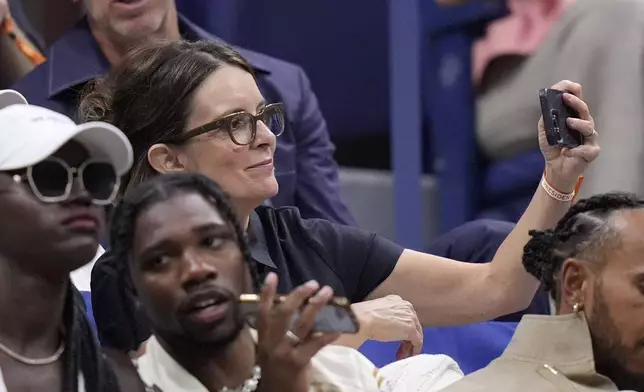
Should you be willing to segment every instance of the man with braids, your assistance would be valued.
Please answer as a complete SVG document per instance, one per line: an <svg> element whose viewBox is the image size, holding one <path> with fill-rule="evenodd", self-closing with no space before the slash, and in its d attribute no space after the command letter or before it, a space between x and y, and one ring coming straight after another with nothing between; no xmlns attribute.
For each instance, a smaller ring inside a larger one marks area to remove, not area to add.
<svg viewBox="0 0 644 392"><path fill-rule="evenodd" d="M524 316L512 341L502 356L480 371L472 374L448 388L445 392L478 391L540 391L644 391L644 262L644 200L625 193L609 193L579 201L558 223L553 230L531 231L532 239L525 245L523 260L525 268L552 291L556 316Z"/></svg>
<svg viewBox="0 0 644 392"><path fill-rule="evenodd" d="M123 383L120 370L128 370L121 359L115 356L119 378L107 363L99 349L86 315L82 298L70 281L70 273L87 263L94 257L105 223L103 205L110 203L117 191L120 177L131 167L132 150L125 136L113 126L98 122L77 126L69 118L44 108L28 105L21 95L11 90L2 90L0 94L0 391L95 392L117 392L120 386L127 391L141 390L141 384Z"/></svg>
<svg viewBox="0 0 644 392"><path fill-rule="evenodd" d="M274 304L277 286L277 275L269 272L262 285L257 265L252 260L245 236L231 203L217 184L203 175L192 173L176 173L157 177L133 189L115 209L111 231L111 248L122 264L124 284L133 285L139 304L149 317L154 332L137 364L142 379L152 391L173 392L239 391L286 392L325 391L344 392L416 391L421 384L424 392L437 391L462 376L454 361L444 356L421 356L408 359L381 374L376 367L355 349L327 344L338 338L337 334L312 333L314 318L333 295L333 289L311 280L292 290L281 304ZM256 324L257 337L246 323L237 298L244 292L262 292ZM396 371L396 377L389 382L386 375ZM295 322L290 322L299 309L300 315Z"/></svg>

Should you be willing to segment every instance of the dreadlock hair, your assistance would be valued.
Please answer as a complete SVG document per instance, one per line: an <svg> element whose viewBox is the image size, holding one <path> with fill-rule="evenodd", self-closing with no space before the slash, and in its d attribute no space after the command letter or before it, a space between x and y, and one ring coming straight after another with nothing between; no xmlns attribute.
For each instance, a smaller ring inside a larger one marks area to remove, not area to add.
<svg viewBox="0 0 644 392"><path fill-rule="evenodd" d="M256 263L252 260L244 231L228 197L223 191L220 186L206 176L196 173L174 173L154 177L132 189L119 203L114 210L111 224L110 247L116 259L121 261L119 276L126 280L125 285L133 290L129 269L130 252L132 248L137 218L144 212L156 204L166 201L179 194L198 194L208 202L219 212L226 223L230 225L233 230L244 261L249 265L254 290L258 292L261 285L260 276Z"/></svg>
<svg viewBox="0 0 644 392"><path fill-rule="evenodd" d="M114 372L108 364L100 349L96 338L88 320L84 300L80 294L70 282L65 305L63 319L65 330L65 352L63 358L63 392L78 392L78 381L79 373L83 375L86 391L109 392L116 392L120 391Z"/></svg>
<svg viewBox="0 0 644 392"><path fill-rule="evenodd" d="M618 211L644 208L644 201L631 194L616 192L593 196L589 198L581 200L574 205L570 209L554 228L540 231L534 230L528 232L532 237L525 246L522 261L524 266L527 271L541 281L545 289L553 292L555 300L559 302L560 293L556 284L558 280L558 274L565 260L572 258L582 258L586 260L600 262L605 252L619 245L620 234L611 221L613 214Z"/></svg>

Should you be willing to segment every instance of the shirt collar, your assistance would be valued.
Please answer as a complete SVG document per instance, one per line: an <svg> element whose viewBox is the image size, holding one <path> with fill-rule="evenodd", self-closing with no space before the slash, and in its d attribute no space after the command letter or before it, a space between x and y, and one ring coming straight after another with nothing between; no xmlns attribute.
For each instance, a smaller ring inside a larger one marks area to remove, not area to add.
<svg viewBox="0 0 644 392"><path fill-rule="evenodd" d="M97 42L91 33L87 20L83 18L74 28L53 44L47 55L48 59L47 65L49 69L48 90L49 99L69 89L75 88L103 75L109 70L110 65L101 50ZM206 40L224 43L221 39L210 34L187 19L182 14L178 15L179 28L183 37L189 41ZM257 58L253 53L238 48L234 48L240 51L256 72L269 73L269 68L263 62L261 57Z"/></svg>
<svg viewBox="0 0 644 392"><path fill-rule="evenodd" d="M145 353L139 358L133 362L143 382L154 390L155 386L163 391L208 392L200 381L189 372L170 355L161 344L154 334L145 342ZM257 342L257 332L253 329L248 329L254 341Z"/></svg>
<svg viewBox="0 0 644 392"><path fill-rule="evenodd" d="M606 378L596 372L591 338L588 325L584 314L580 313L560 316L545 316L527 315L522 318L511 341L501 357L507 359L519 359L523 361L533 361L543 365L548 365L572 380L590 376L600 377L609 382Z"/></svg>
<svg viewBox="0 0 644 392"><path fill-rule="evenodd" d="M155 387L163 391L207 392L206 388L168 353L165 350L154 335L146 342L146 349L144 354L134 362L138 372L143 382L154 389Z"/></svg>
<svg viewBox="0 0 644 392"><path fill-rule="evenodd" d="M322 348L311 360L312 381L310 390L356 391L357 380L371 379L369 384L361 382L362 390L375 391L378 384L376 379L379 374L375 365L357 351L346 347L332 345ZM208 392L199 380L190 373L167 352L153 334L146 343L145 353L133 362L143 383L153 390L165 392L174 391L197 392ZM420 365L416 365L416 369L422 366L423 377L421 381L426 383L433 382L445 372L444 368L446 361L435 356L426 356ZM253 329L248 330L256 343L258 336L257 331ZM433 366L430 382L425 375L427 368ZM441 367L437 366L436 362L440 362ZM454 367L458 367L454 362Z"/></svg>
<svg viewBox="0 0 644 392"><path fill-rule="evenodd" d="M268 250L265 233L259 216L254 210L249 217L249 226L247 231L251 256L255 261L265 265L274 269L278 269L276 265L273 261Z"/></svg>

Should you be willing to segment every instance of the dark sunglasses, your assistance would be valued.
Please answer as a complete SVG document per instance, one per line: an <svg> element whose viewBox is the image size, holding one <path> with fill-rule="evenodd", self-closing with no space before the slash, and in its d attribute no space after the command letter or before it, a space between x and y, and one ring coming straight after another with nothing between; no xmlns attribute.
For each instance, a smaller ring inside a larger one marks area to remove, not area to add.
<svg viewBox="0 0 644 392"><path fill-rule="evenodd" d="M105 205L112 203L116 196L120 185L120 180L112 164L104 161L94 160L87 160L77 168L71 167L62 159L54 157L50 157L40 162L27 168L25 174L17 174L12 177L17 184L26 181L35 196L44 203L57 203L67 200L72 192L74 178L78 177L81 189L87 191L91 197L94 204Z"/></svg>
<svg viewBox="0 0 644 392"><path fill-rule="evenodd" d="M257 131L257 122L260 121L267 126L275 136L279 136L283 133L285 126L285 118L283 105L281 102L268 105L259 111L256 116L246 112L239 112L230 114L208 123L190 130L178 138L173 139L168 142L179 144L183 143L195 137L209 132L215 130L225 130L234 143L242 146L251 144L255 139Z"/></svg>

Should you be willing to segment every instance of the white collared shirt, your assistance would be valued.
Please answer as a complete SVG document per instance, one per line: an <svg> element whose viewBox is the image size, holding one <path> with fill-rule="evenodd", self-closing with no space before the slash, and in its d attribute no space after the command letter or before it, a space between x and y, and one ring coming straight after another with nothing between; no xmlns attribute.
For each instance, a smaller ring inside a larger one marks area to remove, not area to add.
<svg viewBox="0 0 644 392"><path fill-rule="evenodd" d="M342 392L433 392L441 389L463 377L461 370L451 358L443 355L421 355L391 364L379 369L357 350L337 345L329 345L320 350L311 360L313 383L311 391L327 390L319 385L332 384L335 389L327 389ZM167 353L153 335L146 344L146 351L135 363L141 378L146 385L158 387L162 392L207 392L206 388Z"/></svg>
<svg viewBox="0 0 644 392"><path fill-rule="evenodd" d="M95 263L98 259L105 251L102 246L99 245L97 252L93 260L87 264L71 272L70 276L72 281L76 287L80 292L91 292L91 273Z"/></svg>

